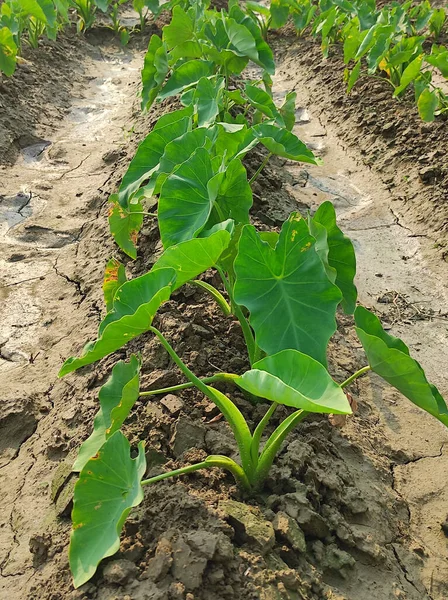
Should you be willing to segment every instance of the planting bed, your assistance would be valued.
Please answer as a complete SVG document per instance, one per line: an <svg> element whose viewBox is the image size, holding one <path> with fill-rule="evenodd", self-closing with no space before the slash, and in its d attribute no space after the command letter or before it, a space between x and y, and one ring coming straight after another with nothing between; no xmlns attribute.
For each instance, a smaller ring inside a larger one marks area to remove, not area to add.
<svg viewBox="0 0 448 600"><path fill-rule="evenodd" d="M126 523L119 553L103 562L92 580L74 591L67 559L72 491L77 477L69 472L81 442L90 434L99 391L117 360L139 351L144 355L141 389L161 388L185 381L152 335L144 334L101 363L58 381L57 372L66 357L80 352L85 340L94 338L104 312L101 288L106 261L118 252L107 226L107 198L116 190L138 143L175 101L167 99L142 117L136 99L144 53L136 40L124 51L100 29L93 29L85 41L69 37L60 43L71 49L52 80L43 76L36 89L33 64L0 87L0 102L6 105L19 88L22 103L34 110L21 121L22 105L18 105L1 134L14 143L4 150L0 181L2 291L0 356L3 390L0 412L0 596L14 600L80 598L150 600L304 599L441 600L448 596L447 513L447 429L371 375L349 387L356 408L354 416L310 416L291 433L261 492L248 500L225 472L214 470L152 484ZM295 133L323 158L323 167L272 159L255 184L252 218L259 228L279 227L292 211L315 210L324 199L334 201L342 229L352 238L357 252L359 301L379 313L388 328L407 342L443 395L447 395L448 324L445 251L448 216L445 152L448 130L446 120L423 125L411 104L398 104L378 82L362 82L347 99L337 52L325 61L312 40L299 41L286 29L269 35L276 54L275 99L294 89L297 93ZM235 441L217 409L194 388L173 394L139 399L123 429L132 445L145 438L149 476L159 473L165 464L173 468L205 459L206 453L236 455ZM198 377L220 371L241 373L249 366L238 321L225 317L202 290L187 284L160 308L154 323ZM340 382L366 363L355 333L346 334L352 319L341 314L329 351L330 373ZM137 261L125 260L129 278L144 274L162 252L157 223L148 218L139 240ZM225 386L252 425L262 418L266 407L253 405L239 392ZM244 159L250 177L261 162L257 149ZM43 74L53 69L51 52L39 57ZM279 406L268 432L288 413ZM201 278L218 285L211 270ZM39 98L45 99L45 114L38 114Z"/></svg>

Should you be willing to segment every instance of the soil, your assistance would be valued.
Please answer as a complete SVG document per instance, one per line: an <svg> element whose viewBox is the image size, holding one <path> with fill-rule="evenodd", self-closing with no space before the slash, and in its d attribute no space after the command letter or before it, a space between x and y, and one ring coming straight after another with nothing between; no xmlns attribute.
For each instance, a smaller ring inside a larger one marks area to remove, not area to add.
<svg viewBox="0 0 448 600"><path fill-rule="evenodd" d="M101 281L106 260L118 254L107 228L107 198L116 188L138 142L168 107L164 103L142 117L136 99L143 54L141 42L123 49L101 30L93 30L87 40L69 38L54 80L46 77L53 65L41 55L40 80L24 81L21 73L7 83L10 90L20 89L24 105L37 107L29 121L9 107L8 144L0 186L2 287L0 359L4 385L0 413L0 596L13 600L53 600L76 598L151 600L303 599L310 600L442 600L448 596L447 512L447 430L371 375L349 388L359 410L345 422L314 416L291 434L258 498L243 498L228 475L215 470L152 485L126 524L119 553L102 564L93 580L75 592L71 583L67 557L73 477L69 471L78 446L89 434L99 391L116 360L138 350L144 354L143 390L182 382L180 375L151 335L139 337L117 354L60 381L56 378L61 362L94 337L102 314ZM420 156L443 146L447 122L436 122L422 140L401 135L406 127L418 132L423 127L410 108L368 88L346 99L337 55L322 63L319 49L309 42L299 43L285 32L275 37L278 66L273 88L279 99L288 88L298 91L296 133L324 157L324 167L303 167L282 160L272 161L257 181L253 217L260 225L277 226L292 209L312 210L325 199L333 199L343 227L357 245L359 299L379 313L393 333L403 336L443 395L448 395L447 365L446 269L442 251L430 247L447 243L443 197L446 181L438 176L429 184L417 181L423 165L444 169L439 154L420 162ZM132 444L145 438L150 475L198 459L211 452L233 455L236 449L229 431L216 409L197 392L189 391L137 402L124 430ZM248 367L238 323L223 316L199 289L185 285L161 310L156 323L186 362L201 377L219 370L241 372ZM342 316L330 350L331 373L339 381L365 363L348 318ZM161 249L156 224L148 219L140 238L138 260L126 261L128 276L137 276L151 267ZM252 404L234 390L226 388L253 424L260 419L267 407ZM380 133L393 113L394 139ZM261 159L256 152L247 158L248 172L253 172ZM286 416L286 409L277 410L272 426ZM421 214L429 217L424 225L416 218L417 200ZM401 181L413 176L412 193ZM374 98L376 114L366 123ZM45 115L36 111L45 102Z"/></svg>

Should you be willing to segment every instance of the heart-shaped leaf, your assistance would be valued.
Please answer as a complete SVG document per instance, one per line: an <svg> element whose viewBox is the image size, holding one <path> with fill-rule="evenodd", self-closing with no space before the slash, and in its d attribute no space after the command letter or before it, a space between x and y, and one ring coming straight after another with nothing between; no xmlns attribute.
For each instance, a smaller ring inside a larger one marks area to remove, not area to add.
<svg viewBox="0 0 448 600"><path fill-rule="evenodd" d="M445 401L435 386L429 383L420 364L410 356L408 347L403 341L386 333L382 327L379 319L363 307L358 306L355 313L356 332L365 350L371 369L415 404L435 417L448 427L448 409Z"/></svg>
<svg viewBox="0 0 448 600"><path fill-rule="evenodd" d="M286 158L311 164L321 164L321 160L314 156L313 152L308 149L305 144L298 139L293 133L284 128L279 128L266 122L253 126L252 130L261 143L273 154Z"/></svg>
<svg viewBox="0 0 448 600"><path fill-rule="evenodd" d="M161 39L157 35L153 35L150 40L147 52L145 56L143 69L141 75L143 87L142 88L142 101L141 106L142 110L149 109L156 97L162 85L169 70L166 50Z"/></svg>
<svg viewBox="0 0 448 600"><path fill-rule="evenodd" d="M245 89L245 93L251 105L270 119L277 120L280 127L284 127L285 123L271 97L268 93L259 87L254 85L246 84Z"/></svg>
<svg viewBox="0 0 448 600"><path fill-rule="evenodd" d="M109 223L110 231L117 245L129 256L135 260L137 256L137 237L143 223L142 205L139 201L133 204L129 204L127 208L123 208L119 202L117 194L112 194L109 199L111 206L109 212Z"/></svg>
<svg viewBox="0 0 448 600"><path fill-rule="evenodd" d="M146 468L146 463L143 441L139 445L139 454L135 459L131 459L129 442L120 431L116 431L99 450L96 456L86 463L75 486L72 516L73 527L70 544L69 554L70 566L76 588L80 587L93 576L100 561L104 558L112 555L119 549L121 529L132 507L136 506L143 500L143 490L141 484Z"/></svg>
<svg viewBox="0 0 448 600"><path fill-rule="evenodd" d="M113 303L113 307L99 326L98 341L87 343L80 358L72 357L66 360L59 373L59 378L81 367L92 363L119 349L132 339L148 330L157 311L161 304L169 299L176 276L174 269L165 268L155 271L126 282L116 291Z"/></svg>
<svg viewBox="0 0 448 600"><path fill-rule="evenodd" d="M169 247L163 253L153 266L152 270L163 268L173 268L176 273L176 281L173 287L173 291L186 283L216 264L222 253L226 249L230 242L231 235L229 231L222 229L213 233L208 237L194 238Z"/></svg>
<svg viewBox="0 0 448 600"><path fill-rule="evenodd" d="M186 133L191 127L191 108L184 108L165 115L160 118L153 129L139 146L136 154L131 162L119 188L118 199L120 204L123 208L127 207L129 198L137 191L144 181L146 181L157 168L168 143Z"/></svg>
<svg viewBox="0 0 448 600"><path fill-rule="evenodd" d="M356 274L356 257L352 242L337 226L335 209L331 201L322 203L310 221L310 231L314 236L313 226L318 223L325 228L326 234L326 242L328 250L328 265L335 270L336 274L334 282L340 289L343 296L342 305L346 314L351 314L355 311L357 296L357 290L354 284L354 278Z"/></svg>
<svg viewBox="0 0 448 600"><path fill-rule="evenodd" d="M225 79L221 77L211 79L204 77L199 80L195 91L193 101L198 119L198 127L206 127L213 124L220 110L222 95L225 85Z"/></svg>
<svg viewBox="0 0 448 600"><path fill-rule="evenodd" d="M184 90L196 84L203 77L208 77L214 75L214 62L196 59L185 62L175 69L173 73L163 88L159 96L162 99L178 94Z"/></svg>
<svg viewBox="0 0 448 600"><path fill-rule="evenodd" d="M268 354L273 354L285 349L295 349L311 356L325 365L328 341L336 329L336 308L342 298L338 288L329 280L324 267L315 249L315 240L310 234L305 220L297 213L293 213L283 226L275 249L262 240L253 226L244 226L235 263L236 280L234 293L236 302L247 307L250 312L250 322L255 332L257 345Z"/></svg>
<svg viewBox="0 0 448 600"><path fill-rule="evenodd" d="M206 224L208 220L215 200L217 196L220 181L214 176L209 152L204 148L198 148L189 159L180 165L177 170L168 177L162 187L158 205L159 227L164 248L196 237ZM218 178L222 178L220 174Z"/></svg>
<svg viewBox="0 0 448 600"><path fill-rule="evenodd" d="M13 35L9 28L3 26L0 30L0 72L4 72L6 76L10 76L14 73L16 66L17 47L14 41Z"/></svg>
<svg viewBox="0 0 448 600"><path fill-rule="evenodd" d="M244 25L250 32L255 41L258 58L254 61L261 66L272 76L275 72L275 64L271 48L263 38L259 27L253 20L237 3L233 3L228 14L240 25Z"/></svg>
<svg viewBox="0 0 448 600"><path fill-rule="evenodd" d="M113 434L121 427L139 396L139 374L141 363L137 356L132 355L129 362L119 361L113 368L111 376L101 388L99 394L100 409L94 418L94 429L91 435L80 447L77 458L73 466L73 471L81 471L87 463Z"/></svg>
<svg viewBox="0 0 448 600"><path fill-rule="evenodd" d="M227 218L232 218L238 223L245 224L249 222L249 211L253 202L252 191L248 181L246 171L240 159L236 158L229 163L226 168L224 178L220 186L218 195L216 202L219 208L219 212L220 220Z"/></svg>
<svg viewBox="0 0 448 600"><path fill-rule="evenodd" d="M172 13L172 17L170 23L163 28L163 39L166 43L169 50L179 45L194 39L195 27L195 23L183 9L181 6L174 6Z"/></svg>
<svg viewBox="0 0 448 600"><path fill-rule="evenodd" d="M108 313L113 307L113 301L116 292L121 285L127 281L124 265L120 263L116 258L112 258L107 263L103 280L103 291L106 310Z"/></svg>
<svg viewBox="0 0 448 600"><path fill-rule="evenodd" d="M256 396L282 404L311 412L322 413L349 414L352 412L348 400L341 388L331 377L323 365L309 356L295 350L284 350L278 353L256 362L251 369L234 381L238 386Z"/></svg>

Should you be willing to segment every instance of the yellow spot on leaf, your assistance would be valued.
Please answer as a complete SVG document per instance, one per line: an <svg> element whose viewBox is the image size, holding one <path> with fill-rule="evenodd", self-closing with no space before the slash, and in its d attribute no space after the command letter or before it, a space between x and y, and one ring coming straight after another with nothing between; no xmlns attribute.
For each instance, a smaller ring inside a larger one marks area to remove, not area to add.
<svg viewBox="0 0 448 600"><path fill-rule="evenodd" d="M307 242L301 249L301 252L304 252L308 250L311 246L311 242Z"/></svg>

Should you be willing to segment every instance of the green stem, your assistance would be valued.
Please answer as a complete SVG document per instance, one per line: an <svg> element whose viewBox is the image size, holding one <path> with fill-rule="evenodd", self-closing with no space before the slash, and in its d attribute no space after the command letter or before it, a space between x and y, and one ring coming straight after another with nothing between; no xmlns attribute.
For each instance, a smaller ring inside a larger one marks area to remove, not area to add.
<svg viewBox="0 0 448 600"><path fill-rule="evenodd" d="M255 173L251 178L249 181L249 184L252 185L259 175L264 168L266 166L272 155L272 153L269 153L265 158Z"/></svg>
<svg viewBox="0 0 448 600"><path fill-rule="evenodd" d="M361 376L362 376L371 370L371 366L367 365L356 372L346 380L340 384L340 388L344 388L349 385L355 380Z"/></svg>
<svg viewBox="0 0 448 600"><path fill-rule="evenodd" d="M218 467L230 471L240 485L248 491L252 488L241 466L231 459L225 456L217 455L207 456L205 461L184 467L155 476L145 480L141 481L141 485L143 486L169 478L194 472L203 469Z"/></svg>
<svg viewBox="0 0 448 600"><path fill-rule="evenodd" d="M231 301L231 308L233 313L239 320L243 333L248 351L250 364L252 365L255 359L256 347L255 340L251 329L247 319L245 317L240 306L234 301L233 292L222 268L216 264L216 268L222 280Z"/></svg>
<svg viewBox="0 0 448 600"><path fill-rule="evenodd" d="M140 392L139 396L149 396L162 394L166 394L171 392L178 391L191 388L196 385L192 382L186 382L188 383L179 384L177 385L159 389ZM199 379L205 384L207 384L219 381L233 382L235 377L233 374L221 373L215 374L217 375Z"/></svg>
<svg viewBox="0 0 448 600"><path fill-rule="evenodd" d="M151 213L143 211L132 211L128 214L135 215L144 215L154 217L156 217L159 216L155 213Z"/></svg>
<svg viewBox="0 0 448 600"><path fill-rule="evenodd" d="M222 294L213 286L205 282L198 280L191 280L190 283L207 291L214 299L218 304L222 311L225 317L227 317L233 313L230 306Z"/></svg>
<svg viewBox="0 0 448 600"><path fill-rule="evenodd" d="M257 465L258 461L261 437L270 419L274 413L278 405L274 402L273 402L257 426L254 432L251 447L251 452L252 458L254 465Z"/></svg>

